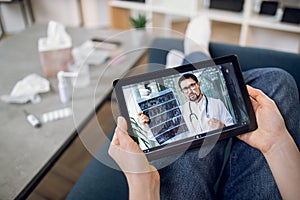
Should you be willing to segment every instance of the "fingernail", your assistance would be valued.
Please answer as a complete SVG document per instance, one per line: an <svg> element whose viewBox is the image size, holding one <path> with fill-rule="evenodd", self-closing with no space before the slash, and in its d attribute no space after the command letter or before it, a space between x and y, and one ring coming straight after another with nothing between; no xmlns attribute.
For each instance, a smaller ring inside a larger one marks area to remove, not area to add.
<svg viewBox="0 0 300 200"><path fill-rule="evenodd" d="M122 124L126 123L124 117L120 116L118 118L118 125L124 125Z"/></svg>
<svg viewBox="0 0 300 200"><path fill-rule="evenodd" d="M117 120L117 124L120 125L122 124L124 120L123 117L119 116Z"/></svg>

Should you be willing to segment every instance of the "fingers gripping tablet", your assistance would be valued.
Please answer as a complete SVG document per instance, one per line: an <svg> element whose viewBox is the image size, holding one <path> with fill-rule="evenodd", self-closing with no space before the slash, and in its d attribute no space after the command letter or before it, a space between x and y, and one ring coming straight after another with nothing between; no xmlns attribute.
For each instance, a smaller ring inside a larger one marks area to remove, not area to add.
<svg viewBox="0 0 300 200"><path fill-rule="evenodd" d="M223 57L191 64L181 66L171 69L167 69L121 79L114 81L115 91L121 114L125 117L128 123L128 129L129 133L135 140L146 154L150 160L154 159L202 145L204 140L213 136L217 136L219 140L247 132L251 131L257 128L255 117L245 85L239 64L236 56L231 55Z"/></svg>

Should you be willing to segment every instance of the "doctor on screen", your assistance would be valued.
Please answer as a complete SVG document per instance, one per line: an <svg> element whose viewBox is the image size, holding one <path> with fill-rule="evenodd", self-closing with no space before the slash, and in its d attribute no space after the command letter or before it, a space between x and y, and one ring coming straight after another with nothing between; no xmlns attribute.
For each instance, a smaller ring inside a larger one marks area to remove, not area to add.
<svg viewBox="0 0 300 200"><path fill-rule="evenodd" d="M189 74L184 74L179 78L178 83L179 87L188 100L188 101L181 106L181 111L186 124L190 132L180 134L173 138L168 140L169 142L192 136L205 132L223 128L223 127L233 125L233 119L223 102L219 99L212 98L208 97L201 92L200 83L196 76L192 74L188 73ZM149 117L141 112L139 112L140 122L145 125L149 123Z"/></svg>
<svg viewBox="0 0 300 200"><path fill-rule="evenodd" d="M225 127L233 124L233 120L232 117L222 101L218 99L210 98L202 94L200 87L201 85L196 76L192 74L184 74L179 78L178 84L181 90L186 97L189 101L182 105L182 110L183 116L190 132L190 134L194 135L198 133L204 132Z"/></svg>

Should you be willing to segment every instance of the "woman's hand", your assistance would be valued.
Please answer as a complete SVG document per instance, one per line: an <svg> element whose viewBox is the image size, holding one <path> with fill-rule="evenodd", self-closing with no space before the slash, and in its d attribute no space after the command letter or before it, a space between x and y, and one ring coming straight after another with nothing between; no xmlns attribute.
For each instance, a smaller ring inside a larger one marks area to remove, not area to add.
<svg viewBox="0 0 300 200"><path fill-rule="evenodd" d="M258 127L255 131L245 134L239 135L238 138L244 141L250 145L258 149L264 153L268 152L273 146L279 144L286 136L290 136L287 130L283 119L274 101L272 100L261 91L257 89L247 86L248 91L251 98L252 105L256 116Z"/></svg>
<svg viewBox="0 0 300 200"><path fill-rule="evenodd" d="M127 129L127 125L126 120L122 117L118 117L118 123L110 146L108 152L110 156L114 159L124 173L128 182L130 194L130 199L159 199L160 178L158 172L154 166L150 165L145 155L137 144L132 139L128 134Z"/></svg>
<svg viewBox="0 0 300 200"><path fill-rule="evenodd" d="M300 183L300 175L299 171L300 167L300 154L297 146L287 130L283 119L275 103L259 90L253 88L248 85L248 91L251 97L253 98L252 103L256 116L258 127L255 131L238 136L238 138L244 141L250 145L260 150L263 154L272 172L283 199L300 199L299 187Z"/></svg>

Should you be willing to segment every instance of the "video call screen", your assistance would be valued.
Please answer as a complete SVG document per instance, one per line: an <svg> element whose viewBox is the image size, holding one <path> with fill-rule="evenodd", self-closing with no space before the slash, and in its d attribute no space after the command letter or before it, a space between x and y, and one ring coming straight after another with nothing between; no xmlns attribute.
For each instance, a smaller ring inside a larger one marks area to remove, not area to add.
<svg viewBox="0 0 300 200"><path fill-rule="evenodd" d="M224 112L226 112L228 121L224 129L230 129L246 125L250 123L249 118L245 104L232 63L230 62L224 64L197 69L182 73L177 73L149 80L144 80L138 81L132 84L124 85L121 88L123 93L130 122L130 128L139 145L144 152L148 152L158 147L168 144L184 140L192 140L200 137L206 137L216 132L215 129L206 125L207 121L213 117L217 118L217 114L214 114L214 110L221 106ZM203 100L202 107L189 103L189 99L184 93L178 84L178 80L182 75L187 73L195 75L199 82ZM142 123L140 112L148 118L148 123ZM201 114L196 115L197 112Z"/></svg>

